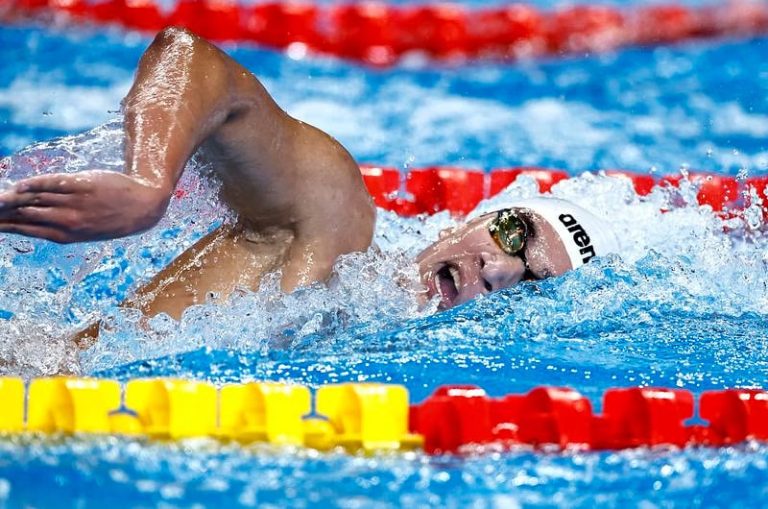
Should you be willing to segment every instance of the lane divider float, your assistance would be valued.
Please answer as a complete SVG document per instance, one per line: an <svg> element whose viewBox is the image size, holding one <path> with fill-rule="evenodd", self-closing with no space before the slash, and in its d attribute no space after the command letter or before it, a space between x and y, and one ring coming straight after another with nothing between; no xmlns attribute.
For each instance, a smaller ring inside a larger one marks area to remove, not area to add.
<svg viewBox="0 0 768 509"><path fill-rule="evenodd" d="M462 60L480 58L503 60L605 51L626 46L668 44L695 38L730 37L748 37L768 32L768 5L765 1L739 0L699 7L669 3L622 9L606 5L576 5L545 12L523 3L478 9L468 9L458 4L442 3L408 6L390 5L376 0L337 5L320 5L302 0L270 1L242 5L233 0L179 0L170 12L152 0L11 0L4 19L48 13L74 21L115 24L140 31L155 32L169 25L183 26L211 40L251 42L274 48L287 50L289 55L299 57L309 52L327 54L380 66L392 65L406 55L417 53L437 60Z"/></svg>
<svg viewBox="0 0 768 509"><path fill-rule="evenodd" d="M521 177L533 178L538 184L541 193L550 192L552 186L571 177L566 171L534 167L500 168L486 171L445 166L414 169L404 173L395 168L370 165L362 165L361 170L367 188L378 207L393 211L403 216L430 214L446 210L456 215L465 215L475 208L481 200L494 196ZM638 195L647 196L657 187L679 188L685 180L697 189L697 200L700 205L709 207L725 216L741 211L752 203L753 197L761 200L763 204L768 204L768 175L739 179L730 176L691 171L685 175L672 175L656 176L621 170L602 170L605 175L628 180Z"/></svg>
<svg viewBox="0 0 768 509"><path fill-rule="evenodd" d="M479 447L553 449L615 450L651 446L726 446L750 440L768 441L768 391L760 389L732 389L702 392L697 411L701 424L685 424L696 415L694 394L686 390L661 388L612 388L603 393L602 414L593 413L590 401L572 388L536 387L526 394L510 394L496 399L475 385L442 386L421 403L409 405L407 388L399 384L355 383L325 385L313 392L301 385L266 382L226 385L220 388L204 382L164 378L131 380L123 386L115 380L61 377L32 379L28 384L16 377L0 378L0 435L15 435L20 433L142 436L163 441L203 437L247 443L261 442L327 450L339 447L347 451L422 450L428 454L475 452Z"/></svg>
<svg viewBox="0 0 768 509"><path fill-rule="evenodd" d="M488 170L450 166L433 166L402 171L396 168L363 163L360 169L366 187L378 207L395 212L404 217L448 211L457 216L467 215L483 200L494 196L521 177L533 179L537 184L541 193L549 193L554 185L574 176L563 170L529 166L498 168ZM604 169L595 173L628 181L639 196L647 196L657 187L674 189L686 184L696 189L696 199L699 205L708 207L725 218L734 217L757 200L763 207L764 215L768 221L768 174L744 178L704 172L690 171L684 174L652 175L617 169ZM28 168L31 175L46 173L55 161L44 155L20 155L12 164L9 158L0 161L0 178L6 178L13 165ZM191 195L188 189L176 188L173 199L182 199Z"/></svg>

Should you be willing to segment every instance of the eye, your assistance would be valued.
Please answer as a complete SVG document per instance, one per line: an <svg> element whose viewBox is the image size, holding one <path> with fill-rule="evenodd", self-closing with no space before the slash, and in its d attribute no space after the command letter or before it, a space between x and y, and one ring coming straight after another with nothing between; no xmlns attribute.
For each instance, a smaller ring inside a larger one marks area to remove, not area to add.
<svg viewBox="0 0 768 509"><path fill-rule="evenodd" d="M519 217L509 209L505 209L498 212L497 216L491 223L488 228L489 233L498 246L506 253L513 256L522 251L525 246L526 240L528 233L528 227L526 221Z"/></svg>
<svg viewBox="0 0 768 509"><path fill-rule="evenodd" d="M517 253L521 251L524 245L525 237L523 232L519 230L516 230L508 236L507 241L508 250L513 253Z"/></svg>

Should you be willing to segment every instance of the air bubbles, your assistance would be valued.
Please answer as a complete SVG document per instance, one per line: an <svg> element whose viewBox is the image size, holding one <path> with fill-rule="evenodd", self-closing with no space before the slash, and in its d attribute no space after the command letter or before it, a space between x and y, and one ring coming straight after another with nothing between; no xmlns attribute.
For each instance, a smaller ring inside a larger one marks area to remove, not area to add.
<svg viewBox="0 0 768 509"><path fill-rule="evenodd" d="M35 246L32 240L22 237L14 236L10 242L10 245L15 252L23 254L31 253L35 250Z"/></svg>

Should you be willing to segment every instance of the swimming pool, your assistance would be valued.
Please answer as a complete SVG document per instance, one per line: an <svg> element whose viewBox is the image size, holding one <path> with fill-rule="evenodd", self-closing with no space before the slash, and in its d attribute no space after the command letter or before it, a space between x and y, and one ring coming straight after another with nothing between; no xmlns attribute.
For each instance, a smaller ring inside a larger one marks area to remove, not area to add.
<svg viewBox="0 0 768 509"><path fill-rule="evenodd" d="M71 361L60 335L97 312L108 315L112 330L79 360L81 372L125 380L141 376L179 376L221 383L256 379L289 380L315 386L329 382L365 380L404 383L417 402L442 383L476 383L492 394L525 391L540 384L572 386L596 402L606 387L640 385L678 386L696 392L723 387L764 386L768 364L766 302L766 241L761 235L724 234L720 220L706 209L680 206L662 215L661 207L689 199L660 191L641 201L622 181L589 175L556 186L554 193L613 216L626 242L624 258L608 258L560 278L506 290L443 314L417 308L406 281L415 274L406 261L452 220L447 214L407 220L382 211L377 231L379 251L344 259L331 285L282 298L271 285L222 307L202 306L186 315L181 327L158 318L146 333L135 325L139 317L119 312L115 305L133 283L144 278L228 213L214 205L211 185L189 173L183 184L191 196L175 199L168 219L140 238L83 246L59 246L6 237L2 243L1 358L16 358L24 375L41 375ZM489 63L373 70L327 58L298 60L247 47L229 49L261 78L285 109L338 137L359 160L403 168L440 164L482 168L527 164L564 168L575 176L588 169L619 167L640 172L671 173L681 167L735 175L768 174L768 69L765 37L748 40L693 43L658 49L629 49L607 55L507 65ZM25 439L0 441L0 495L8 506L51 506L70 496L81 506L273 505L494 507L620 505L754 506L766 495L766 445L748 444L726 449L638 450L615 453L536 454L526 451L432 458L416 454L357 456L284 450L262 446L243 448L208 443L162 444L116 439ZM0 68L1 153L11 154L34 140L68 135L109 121L130 82L133 67L148 38L103 30L58 32L31 26L0 29L7 65ZM115 122L72 140L66 139L13 156L12 175L30 171L36 160L68 170L94 166L119 167L120 135ZM537 191L532 182L519 182L507 195L529 195Z"/></svg>

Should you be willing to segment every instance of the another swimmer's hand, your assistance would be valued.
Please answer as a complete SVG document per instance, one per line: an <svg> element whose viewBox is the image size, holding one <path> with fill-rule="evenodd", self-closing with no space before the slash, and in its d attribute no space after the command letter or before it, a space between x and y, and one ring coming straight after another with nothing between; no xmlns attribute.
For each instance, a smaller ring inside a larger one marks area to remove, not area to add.
<svg viewBox="0 0 768 509"><path fill-rule="evenodd" d="M66 243L109 239L128 235L146 230L158 222L167 207L170 195L169 191L123 174L110 171L87 171L74 174L52 174L37 176L19 181L11 190L0 192L0 232L14 233L47 239L59 243Z"/></svg>

